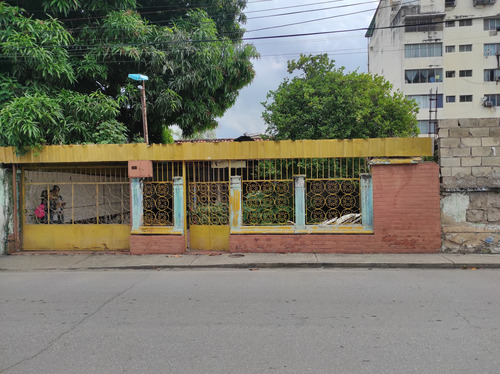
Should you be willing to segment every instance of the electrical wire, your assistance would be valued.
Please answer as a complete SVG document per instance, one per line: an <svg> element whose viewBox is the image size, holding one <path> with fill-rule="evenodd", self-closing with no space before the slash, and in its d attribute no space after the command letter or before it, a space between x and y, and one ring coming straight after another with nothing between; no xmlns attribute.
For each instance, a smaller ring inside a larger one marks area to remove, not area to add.
<svg viewBox="0 0 500 374"><path fill-rule="evenodd" d="M71 45L63 46L65 45L42 46L44 48L56 47L65 48L84 48L107 47L111 47L115 48L122 47L138 46L157 45L166 45L182 43L199 43L220 42L225 41L220 39L213 39L209 40L196 40L174 41L155 42L143 43L127 43L107 44L101 45L97 44L75 45ZM240 40L244 41L256 41L274 39L278 39L298 37L321 35L326 35L361 31L365 31L369 28L364 27L362 28L350 29L326 31L293 34L275 35L256 37L245 37ZM391 29L405 27L405 25L395 25L397 26L375 27L374 30ZM447 22L445 21L424 23L420 25L432 25ZM8 56L13 58L21 55L17 54L15 55L11 54L9 55L3 54L2 59ZM479 17L472 17L468 19L479 19L490 18L485 16ZM25 47L28 48L37 48L35 47Z"/></svg>

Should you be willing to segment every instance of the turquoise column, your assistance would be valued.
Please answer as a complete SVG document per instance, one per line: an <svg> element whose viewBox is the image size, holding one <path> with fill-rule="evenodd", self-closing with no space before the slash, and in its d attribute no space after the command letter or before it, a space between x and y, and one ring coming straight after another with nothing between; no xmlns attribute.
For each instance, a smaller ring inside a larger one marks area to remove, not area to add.
<svg viewBox="0 0 500 374"><path fill-rule="evenodd" d="M142 179L140 178L131 178L131 223L132 231L139 230L142 225L143 213L143 202Z"/></svg>
<svg viewBox="0 0 500 374"><path fill-rule="evenodd" d="M361 220L364 227L372 229L373 227L373 191L372 174L360 174L360 190L361 212Z"/></svg>
<svg viewBox="0 0 500 374"><path fill-rule="evenodd" d="M296 230L304 230L306 222L305 187L305 175L298 175L294 176L295 202L295 225Z"/></svg>
<svg viewBox="0 0 500 374"><path fill-rule="evenodd" d="M230 221L231 231L240 229L242 225L242 185L241 176L231 176L230 181Z"/></svg>
<svg viewBox="0 0 500 374"><path fill-rule="evenodd" d="M173 216L174 228L175 231L184 232L184 211L185 209L184 198L183 177L173 177L173 210L174 218Z"/></svg>

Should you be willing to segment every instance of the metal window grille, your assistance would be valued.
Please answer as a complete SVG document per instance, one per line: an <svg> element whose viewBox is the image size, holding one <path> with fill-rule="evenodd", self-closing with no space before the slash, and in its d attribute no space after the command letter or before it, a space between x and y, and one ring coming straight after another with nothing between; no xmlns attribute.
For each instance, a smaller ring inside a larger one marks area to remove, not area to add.
<svg viewBox="0 0 500 374"><path fill-rule="evenodd" d="M126 165L114 165L93 167L89 166L53 167L27 168L23 169L24 187L24 223L29 224L130 224L130 191Z"/></svg>
<svg viewBox="0 0 500 374"><path fill-rule="evenodd" d="M311 224L320 223L325 220L351 213L359 213L359 182L360 174L367 172L368 168L365 158L325 158L323 159L278 159L237 161L231 171L232 175L238 175L242 177L243 225L250 226L281 225L293 225L295 220L294 189L294 176L303 175L306 179L306 204L307 216L306 223ZM332 210L336 198L344 205L339 204L343 209L335 205L336 211ZM323 188L320 194L319 189L320 182ZM319 204L319 196L324 202Z"/></svg>
<svg viewBox="0 0 500 374"><path fill-rule="evenodd" d="M242 180L242 197L243 225L250 226L289 225L293 224L294 218L294 187L293 182L294 168L297 169L296 161L289 159L268 159L266 160L247 160L237 161L232 169L232 174L241 176Z"/></svg>
<svg viewBox="0 0 500 374"><path fill-rule="evenodd" d="M227 225L229 222L229 173L230 161L195 161L186 164L186 176L188 187L188 221L190 225Z"/></svg>
<svg viewBox="0 0 500 374"><path fill-rule="evenodd" d="M323 224L334 223L343 217L354 214L354 218L359 218L360 210L360 174L365 173L369 170L365 159L359 158L336 158L334 159L310 160L311 175L306 175L306 224ZM349 222L353 222L352 218Z"/></svg>
<svg viewBox="0 0 500 374"><path fill-rule="evenodd" d="M182 162L153 162L153 174L151 178L145 178L143 182L143 226L173 226L173 208L174 204L173 195L173 181L174 177L182 176Z"/></svg>

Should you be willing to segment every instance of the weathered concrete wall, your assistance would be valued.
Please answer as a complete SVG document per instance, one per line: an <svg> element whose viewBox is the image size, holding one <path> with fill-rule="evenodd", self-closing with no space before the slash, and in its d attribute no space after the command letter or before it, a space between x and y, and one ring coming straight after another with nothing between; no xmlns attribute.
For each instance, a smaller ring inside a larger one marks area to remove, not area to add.
<svg viewBox="0 0 500 374"><path fill-rule="evenodd" d="M500 253L500 121L497 117L486 119L475 119L441 120L439 124L439 148L442 196L441 200L443 243L442 250L454 252L471 252Z"/></svg>
<svg viewBox="0 0 500 374"><path fill-rule="evenodd" d="M0 167L0 254L5 254L8 252L9 244L9 235L13 233L13 212L12 189L12 170L3 168Z"/></svg>

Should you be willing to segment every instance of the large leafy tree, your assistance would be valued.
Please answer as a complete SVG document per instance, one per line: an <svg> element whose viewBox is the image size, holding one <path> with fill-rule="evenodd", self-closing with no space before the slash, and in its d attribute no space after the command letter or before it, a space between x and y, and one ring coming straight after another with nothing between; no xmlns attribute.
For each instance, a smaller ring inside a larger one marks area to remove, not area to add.
<svg viewBox="0 0 500 374"><path fill-rule="evenodd" d="M265 109L263 117L267 124L267 134L276 139L341 139L415 136L418 132L416 116L417 106L413 100L408 100L399 92L391 93L392 86L382 77L356 72L346 73L343 67L337 69L333 61L325 54L314 56L302 56L297 60L288 61L288 73L297 71L303 73L290 79L285 79L276 91L269 91L266 102L262 103Z"/></svg>
<svg viewBox="0 0 500 374"><path fill-rule="evenodd" d="M129 73L139 73L149 76L146 87L149 135L151 142L161 142L163 133L172 125L178 125L185 136L217 127L217 120L235 101L240 89L251 82L255 74L250 59L257 56L254 47L240 42L243 31L239 24L245 20L243 12L246 0L208 0L189 2L174 0L144 0L140 7L135 0L20 0L0 2L0 145L14 145L20 150L45 144L63 144L87 142L125 142L142 133L141 100L137 83L127 78Z"/></svg>

